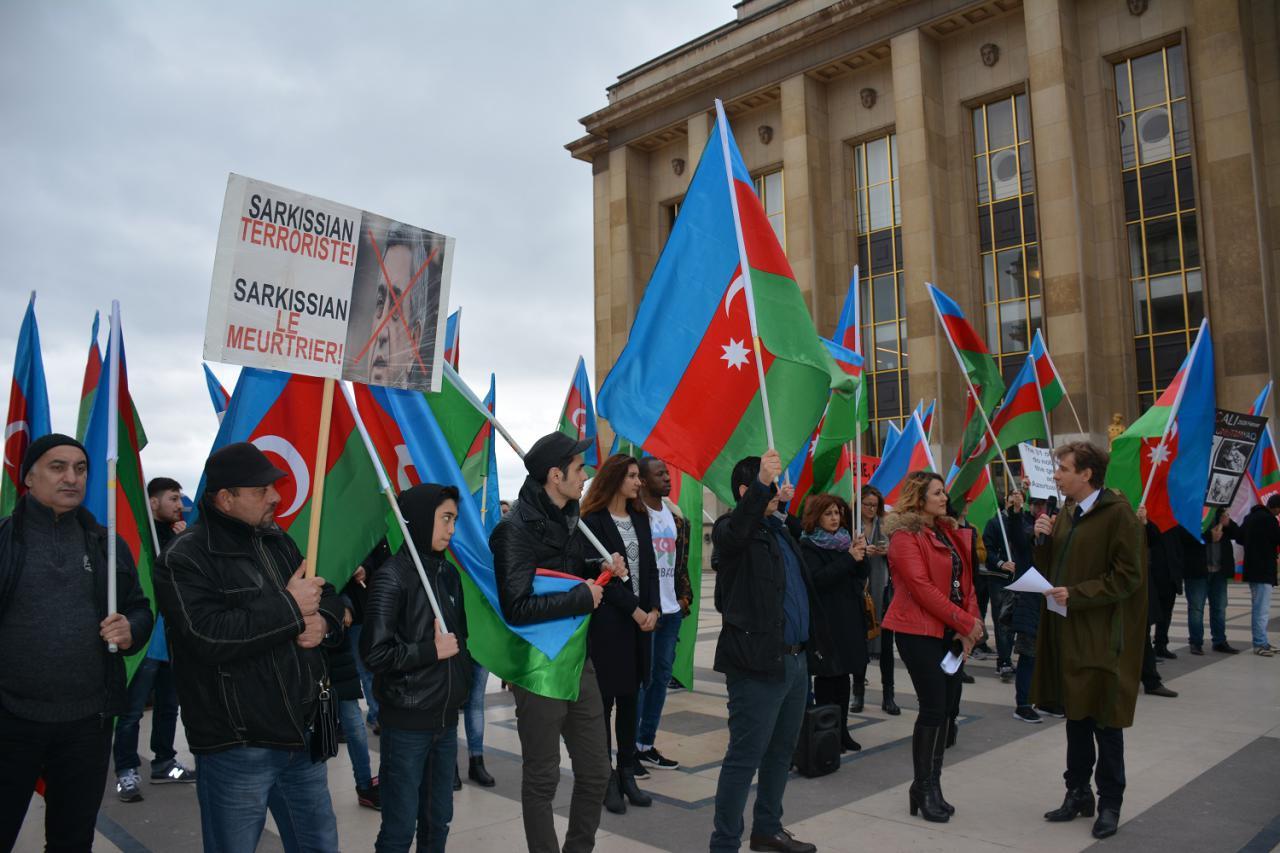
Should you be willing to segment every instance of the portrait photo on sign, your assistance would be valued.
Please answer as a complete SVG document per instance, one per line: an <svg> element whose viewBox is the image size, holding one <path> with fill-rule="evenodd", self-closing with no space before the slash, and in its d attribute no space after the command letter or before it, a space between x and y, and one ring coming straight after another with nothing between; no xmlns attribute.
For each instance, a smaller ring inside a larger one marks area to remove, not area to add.
<svg viewBox="0 0 1280 853"><path fill-rule="evenodd" d="M453 240L445 236L365 212L362 217L342 378L373 385L425 391L439 390Z"/></svg>
<svg viewBox="0 0 1280 853"><path fill-rule="evenodd" d="M1249 446L1229 439L1223 439L1218 447L1213 465L1215 469L1227 471L1236 474L1243 473L1247 464Z"/></svg>
<svg viewBox="0 0 1280 853"><path fill-rule="evenodd" d="M1206 503L1212 506L1229 506L1234 495L1235 488L1239 478L1229 474L1219 473L1214 473L1211 477L1207 493Z"/></svg>

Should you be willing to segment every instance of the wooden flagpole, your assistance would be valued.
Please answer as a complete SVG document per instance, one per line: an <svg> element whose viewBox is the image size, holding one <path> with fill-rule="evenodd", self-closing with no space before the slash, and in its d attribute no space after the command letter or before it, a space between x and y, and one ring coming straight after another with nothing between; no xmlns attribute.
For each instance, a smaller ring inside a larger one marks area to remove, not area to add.
<svg viewBox="0 0 1280 853"><path fill-rule="evenodd" d="M335 379L325 377L322 396L312 493L306 555L306 577L313 577L317 574L320 532L328 457Z"/></svg>

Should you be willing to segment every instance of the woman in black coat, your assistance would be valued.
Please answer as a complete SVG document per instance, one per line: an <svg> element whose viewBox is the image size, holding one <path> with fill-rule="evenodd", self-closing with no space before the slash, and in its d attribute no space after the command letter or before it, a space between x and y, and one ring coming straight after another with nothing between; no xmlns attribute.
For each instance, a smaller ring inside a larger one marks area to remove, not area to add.
<svg viewBox="0 0 1280 853"><path fill-rule="evenodd" d="M855 540L850 533L851 513L849 505L838 496L823 493L811 496L805 501L801 552L809 568L816 593L817 605L811 615L826 631L814 630L815 636L828 638L819 649L813 669L815 703L839 705L842 716L842 750L857 751L861 748L848 732L851 674L856 683L856 692L863 693L868 660L864 597L868 579L868 566L865 560L865 540L860 536Z"/></svg>
<svg viewBox="0 0 1280 853"><path fill-rule="evenodd" d="M603 600L590 619L588 649L602 695L607 740L616 733L617 749L617 769L611 775L604 805L613 813L626 813L625 797L633 806L650 806L651 798L637 787L634 774L636 759L635 739L638 720L638 697L640 686L649 680L652 644L648 633L655 629L659 615L657 567L647 509L638 501L641 482L637 459L625 453L611 456L599 470L581 506L582 519L610 553L624 554L629 574L627 579L614 578L604 587ZM615 717L610 733L610 715Z"/></svg>

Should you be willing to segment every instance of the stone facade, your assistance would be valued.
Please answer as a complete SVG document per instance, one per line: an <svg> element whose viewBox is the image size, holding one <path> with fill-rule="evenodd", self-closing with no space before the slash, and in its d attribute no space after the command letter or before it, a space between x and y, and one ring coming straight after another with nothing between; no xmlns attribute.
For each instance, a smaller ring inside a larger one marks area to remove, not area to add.
<svg viewBox="0 0 1280 853"><path fill-rule="evenodd" d="M856 227L851 150L860 142L896 133L906 331L912 398L939 398L938 442L953 454L964 409L964 383L938 327L922 283L932 280L957 299L981 334L984 330L984 282L979 250L972 108L1002 97L1024 94L1030 105L1045 336L1087 433L1101 441L1115 411L1129 423L1141 412L1129 241L1114 67L1128 60L1178 44L1185 59L1197 210L1187 241L1197 240L1204 306L1215 339L1219 405L1245 411L1260 388L1280 371L1280 92L1280 5L1262 0L743 0L733 22L622 75L609 90L609 105L581 119L588 134L566 146L574 157L592 164L595 205L596 371L601 381L623 346L640 297L713 124L712 99L723 99L745 162L753 174L783 170L786 250L820 333L833 333L855 258ZM1065 406L1054 413L1054 432L1065 437L1077 431Z"/></svg>

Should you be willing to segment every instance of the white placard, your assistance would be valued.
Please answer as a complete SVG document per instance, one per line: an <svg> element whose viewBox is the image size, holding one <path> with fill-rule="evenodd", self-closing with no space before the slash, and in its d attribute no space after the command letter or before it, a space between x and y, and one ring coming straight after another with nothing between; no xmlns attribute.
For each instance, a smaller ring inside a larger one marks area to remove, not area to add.
<svg viewBox="0 0 1280 853"><path fill-rule="evenodd" d="M1018 445L1023 471L1030 481L1029 492L1031 498L1045 499L1058 494L1053 474L1056 466L1051 449L1040 447L1025 442Z"/></svg>

